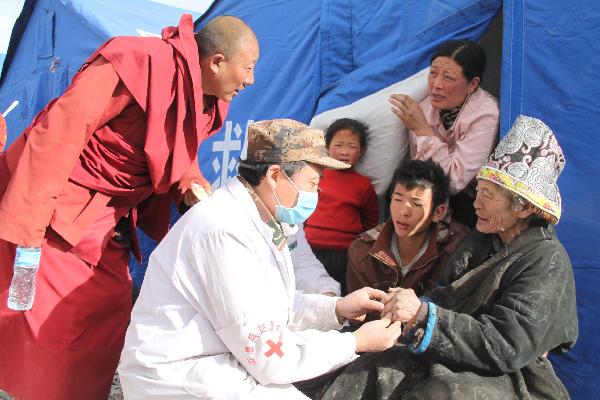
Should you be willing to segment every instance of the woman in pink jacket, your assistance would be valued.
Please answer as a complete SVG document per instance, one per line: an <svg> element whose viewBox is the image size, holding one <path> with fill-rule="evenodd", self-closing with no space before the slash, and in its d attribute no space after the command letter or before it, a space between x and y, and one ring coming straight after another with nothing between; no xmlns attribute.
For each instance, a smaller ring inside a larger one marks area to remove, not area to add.
<svg viewBox="0 0 600 400"><path fill-rule="evenodd" d="M429 95L422 101L418 103L408 95L398 94L391 95L392 110L402 121L409 130L411 158L420 160L433 159L450 175L450 204L455 219L472 227L476 219L473 207L474 194L469 185L473 180L477 172L487 159L497 141L499 111L497 100L480 86L481 80L486 64L486 56L484 50L478 44L465 40L444 42L436 51L432 57L428 81Z"/></svg>

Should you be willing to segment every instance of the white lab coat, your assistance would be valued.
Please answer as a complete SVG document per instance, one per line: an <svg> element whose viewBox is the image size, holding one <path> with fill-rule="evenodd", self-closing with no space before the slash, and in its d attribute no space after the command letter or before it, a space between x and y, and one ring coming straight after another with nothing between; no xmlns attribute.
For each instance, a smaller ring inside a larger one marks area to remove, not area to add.
<svg viewBox="0 0 600 400"><path fill-rule="evenodd" d="M241 182L235 178L210 197L192 208L180 219L151 255L148 269L139 297L133 310L118 371L126 399L187 399L202 398L225 399L306 399L291 383L320 375L347 364L355 358L355 340L352 333L340 333L334 307L337 298L314 294L301 294L296 292L293 267L287 245L280 250L272 243L273 230L261 220L256 205Z"/></svg>
<svg viewBox="0 0 600 400"><path fill-rule="evenodd" d="M323 265L314 254L307 241L304 233L303 226L299 225L295 233L288 238L288 244L294 269L296 284L296 288L304 293L311 294L332 293L340 297L341 292L341 285L329 275Z"/></svg>

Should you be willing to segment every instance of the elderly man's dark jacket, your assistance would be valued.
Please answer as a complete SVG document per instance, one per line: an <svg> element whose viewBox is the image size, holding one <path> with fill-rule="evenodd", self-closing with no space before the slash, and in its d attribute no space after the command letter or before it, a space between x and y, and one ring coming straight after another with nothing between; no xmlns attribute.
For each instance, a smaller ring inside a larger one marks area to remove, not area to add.
<svg viewBox="0 0 600 400"><path fill-rule="evenodd" d="M530 228L508 244L503 244L496 235L485 235L474 230L450 259L445 278L447 285L428 292L437 314L430 342L422 354L409 354L406 349L393 349L372 357L371 362L356 367L351 364L331 386L324 397L328 398L335 392L341 395L341 384L350 375L365 377L363 388L355 378L352 390L345 398L354 398L360 390L370 398L433 399L568 399L569 395L544 355L549 351L562 354L574 346L578 333L578 324L573 273L568 255L556 236L553 226L546 225ZM375 387L375 395L365 393Z"/></svg>

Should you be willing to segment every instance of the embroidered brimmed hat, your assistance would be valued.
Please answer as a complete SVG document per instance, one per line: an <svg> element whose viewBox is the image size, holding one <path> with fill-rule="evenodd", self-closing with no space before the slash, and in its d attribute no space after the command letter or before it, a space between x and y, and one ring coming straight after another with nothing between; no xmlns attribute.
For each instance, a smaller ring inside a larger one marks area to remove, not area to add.
<svg viewBox="0 0 600 400"><path fill-rule="evenodd" d="M350 165L331 158L327 154L323 132L318 129L312 128L300 122L289 119L275 119L255 122L248 127L248 138L247 155L244 161L250 162L273 163L278 163L300 161L305 161L334 169L343 169L350 168Z"/></svg>
<svg viewBox="0 0 600 400"><path fill-rule="evenodd" d="M487 161L478 173L477 178L491 181L521 196L540 209L544 218L554 224L559 221L561 214L561 199L557 180L565 165L565 158L555 136L548 126L538 119L521 115L517 118L505 137L499 143Z"/></svg>

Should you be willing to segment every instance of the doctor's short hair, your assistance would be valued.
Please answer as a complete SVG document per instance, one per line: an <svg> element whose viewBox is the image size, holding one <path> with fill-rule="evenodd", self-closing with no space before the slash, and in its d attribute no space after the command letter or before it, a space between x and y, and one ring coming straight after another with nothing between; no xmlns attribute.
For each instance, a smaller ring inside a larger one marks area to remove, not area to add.
<svg viewBox="0 0 600 400"><path fill-rule="evenodd" d="M239 159L238 164L238 175L242 177L253 187L257 187L266 175L268 168L274 165L279 165L288 177L290 178L304 167L309 164L305 161L298 161L278 163L267 163L246 161Z"/></svg>
<svg viewBox="0 0 600 400"><path fill-rule="evenodd" d="M432 208L434 209L440 205L444 204L448 200L449 194L449 187L450 181L449 177L439 165L439 164L430 159L426 160L406 160L402 162L394 174L392 183L391 192L393 193L395 187L399 184L403 185L406 189L411 190L417 188L425 189L430 188L432 192Z"/></svg>

